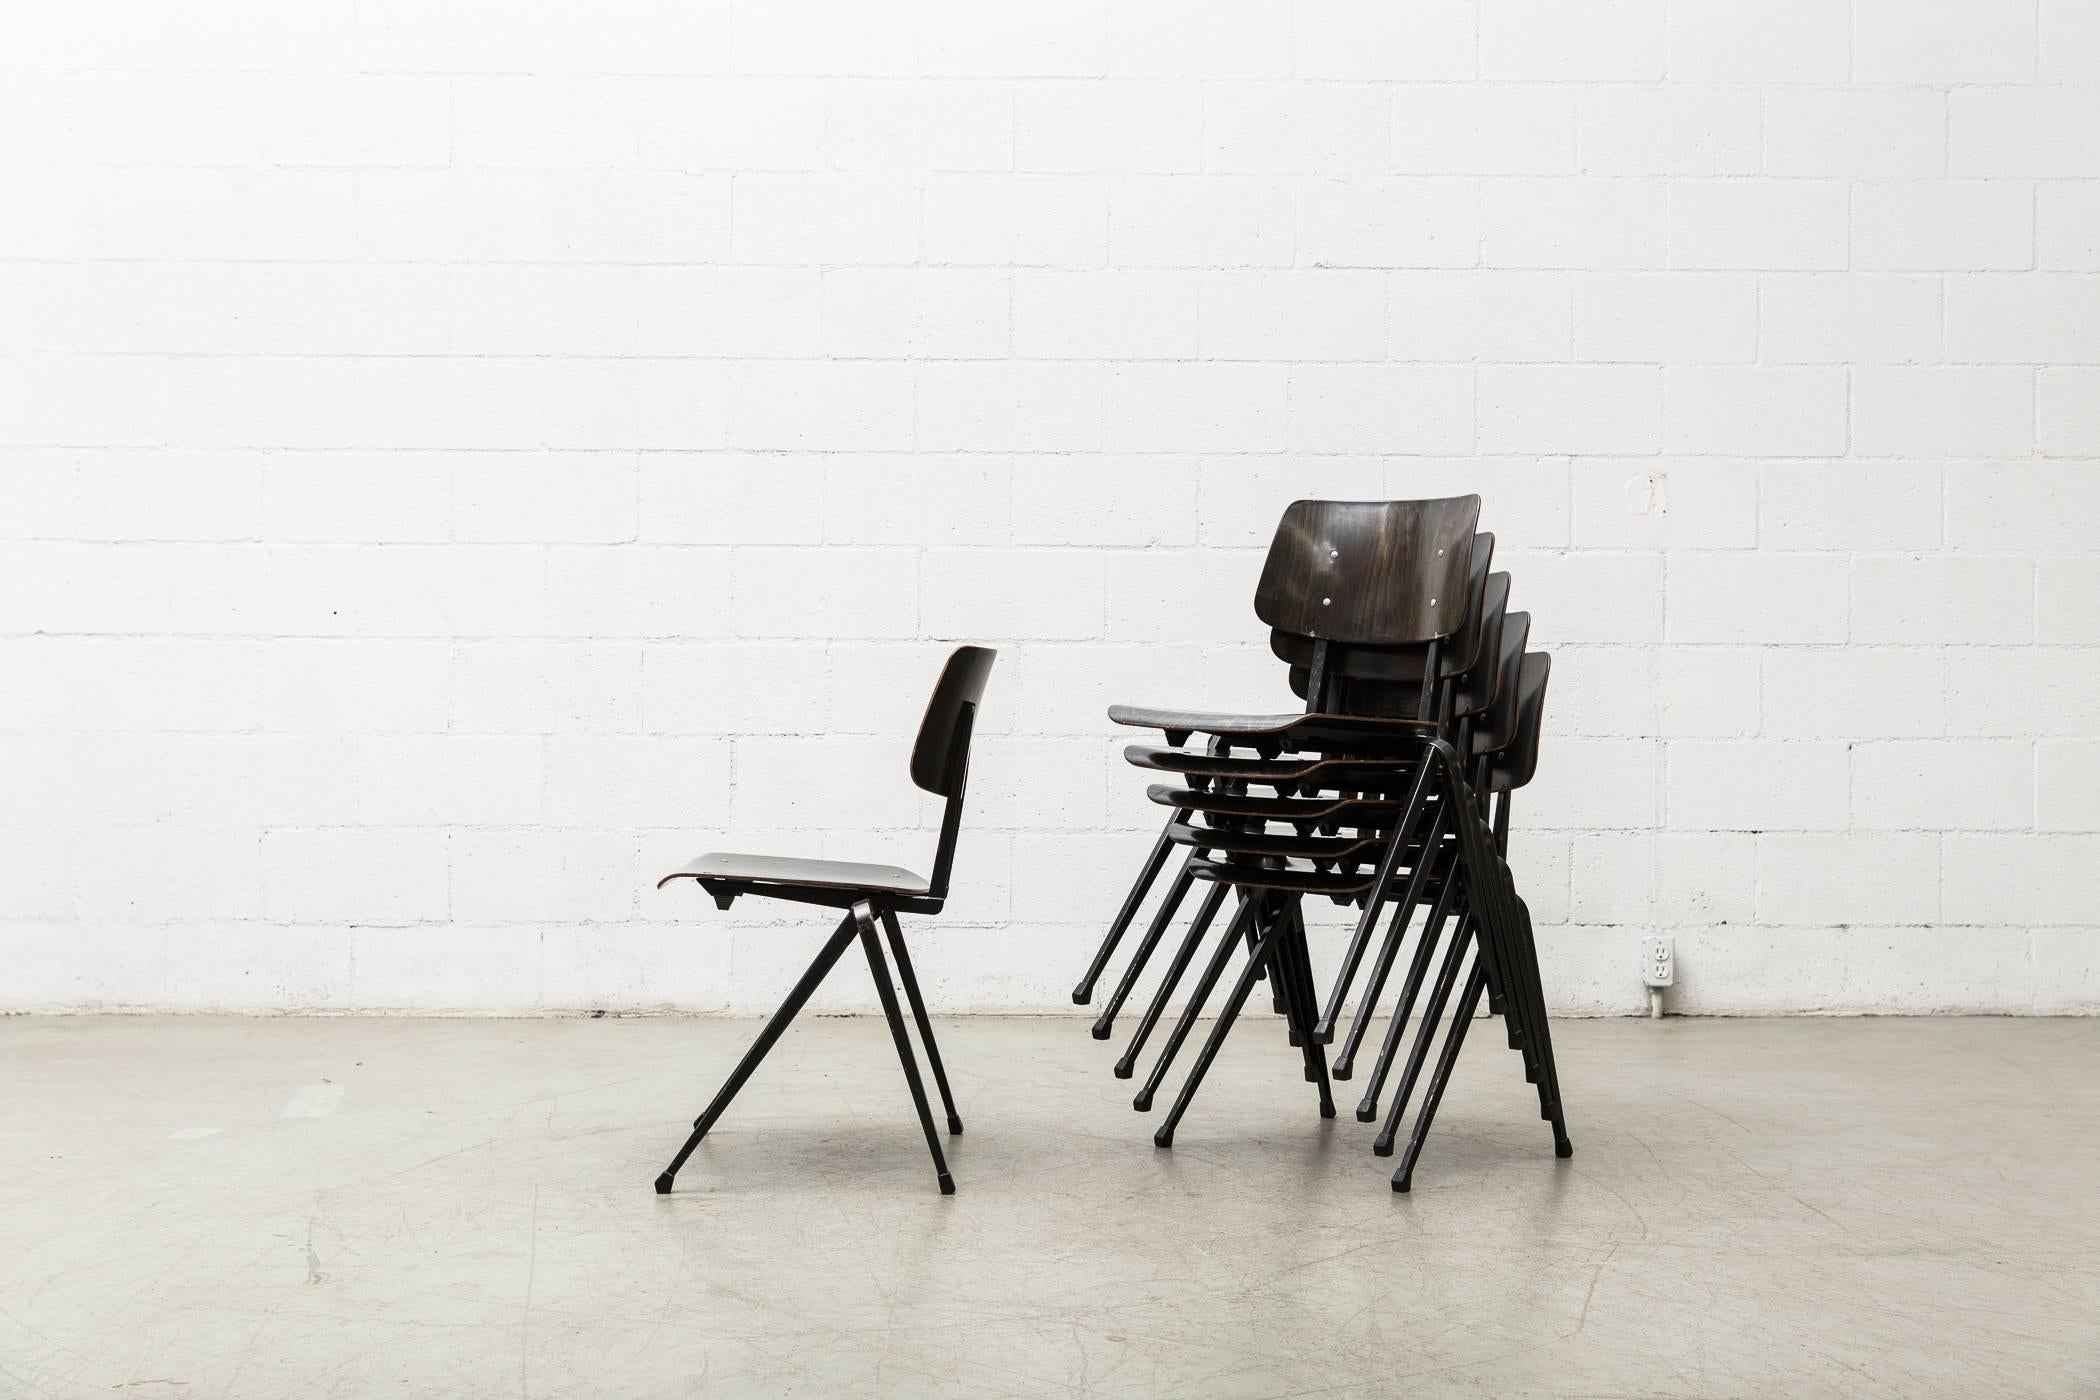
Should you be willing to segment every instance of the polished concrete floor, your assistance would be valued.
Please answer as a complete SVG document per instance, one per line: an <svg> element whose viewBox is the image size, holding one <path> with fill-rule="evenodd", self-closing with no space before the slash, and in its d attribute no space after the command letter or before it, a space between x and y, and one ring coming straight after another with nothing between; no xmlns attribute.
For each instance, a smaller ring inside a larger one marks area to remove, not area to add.
<svg viewBox="0 0 2100 1400"><path fill-rule="evenodd" d="M1170 1152L1158 1150L1082 1021L989 1019L940 1023L968 1134L951 1142L959 1194L939 1196L883 1023L835 1019L798 1024L665 1198L650 1183L755 1025L748 1021L0 1020L0 1397L1047 1396L2100 1396L2100 1021L1970 1020L1572 1022L1556 1030L1576 1156L1557 1161L1513 1055L1476 1036L1409 1195L1396 1195L1349 1111L1323 1124L1272 1020L1241 1026Z"/></svg>

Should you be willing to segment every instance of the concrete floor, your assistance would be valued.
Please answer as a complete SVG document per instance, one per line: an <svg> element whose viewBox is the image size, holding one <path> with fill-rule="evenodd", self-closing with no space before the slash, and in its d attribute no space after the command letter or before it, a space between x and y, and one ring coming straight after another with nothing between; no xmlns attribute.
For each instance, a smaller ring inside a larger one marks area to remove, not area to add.
<svg viewBox="0 0 2100 1400"><path fill-rule="evenodd" d="M1266 1015L1237 1033L1170 1153L1157 1150L1082 1020L975 1020L940 1027L969 1133L951 1145L959 1195L939 1195L881 1022L816 1019L796 1027L665 1198L650 1183L754 1027L754 1022L75 1019L0 1021L0 1396L262 1397L1055 1396L2096 1396L2100 1385L2100 1021L1576 1021L1556 1029L1576 1157L1558 1162L1512 1054L1474 1039L1409 1196L1398 1196L1349 1113L1326 1125Z"/></svg>

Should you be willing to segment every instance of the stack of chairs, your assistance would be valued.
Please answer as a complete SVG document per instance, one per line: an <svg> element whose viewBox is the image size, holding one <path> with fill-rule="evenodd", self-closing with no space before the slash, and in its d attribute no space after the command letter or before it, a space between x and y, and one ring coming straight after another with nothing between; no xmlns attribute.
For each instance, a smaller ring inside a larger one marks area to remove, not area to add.
<svg viewBox="0 0 2100 1400"><path fill-rule="evenodd" d="M1296 501L1283 515L1253 600L1304 712L1258 715L1111 706L1114 723L1159 731L1166 742L1126 748L1131 764L1166 778L1146 791L1167 813L1159 835L1073 996L1087 1005L1151 890L1178 852L1181 861L1092 1029L1104 1041L1196 885L1207 887L1114 1068L1128 1078L1231 899L1233 905L1133 1103L1146 1112L1238 950L1247 951L1154 1142L1166 1147L1258 981L1264 980L1326 1119L1334 1116L1331 1080L1348 1080L1411 930L1415 940L1356 1114L1375 1123L1388 1079L1394 1088L1373 1152L1389 1156L1426 1068L1429 1079L1391 1186L1404 1192L1483 996L1535 1087L1559 1157L1570 1154L1529 912L1506 861L1512 795L1534 774L1550 657L1527 650L1529 615L1509 610L1510 576L1492 571L1493 535L1477 533L1479 497L1389 502ZM1324 1004L1318 1000L1302 910L1309 895L1358 911ZM1357 1008L1331 1066L1326 1056L1353 991ZM1402 1061L1399 1056L1411 1015L1420 1023Z"/></svg>

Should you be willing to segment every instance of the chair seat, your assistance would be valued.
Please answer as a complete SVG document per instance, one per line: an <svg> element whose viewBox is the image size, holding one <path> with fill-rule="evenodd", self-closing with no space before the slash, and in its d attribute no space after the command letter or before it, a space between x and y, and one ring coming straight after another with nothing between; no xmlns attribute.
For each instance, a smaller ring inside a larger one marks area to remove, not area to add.
<svg viewBox="0 0 2100 1400"><path fill-rule="evenodd" d="M1209 734L1231 739L1272 739L1292 747L1332 747L1339 742L1366 754L1380 748L1401 753L1419 745L1420 738L1437 733L1435 720L1309 712L1277 714L1240 714L1113 704L1108 709L1108 718L1118 725L1162 730L1169 735Z"/></svg>
<svg viewBox="0 0 2100 1400"><path fill-rule="evenodd" d="M709 852L696 857L659 881L659 888L675 879L686 878L814 888L855 889L906 895L926 895L931 888L927 878L900 867L866 863L735 853Z"/></svg>

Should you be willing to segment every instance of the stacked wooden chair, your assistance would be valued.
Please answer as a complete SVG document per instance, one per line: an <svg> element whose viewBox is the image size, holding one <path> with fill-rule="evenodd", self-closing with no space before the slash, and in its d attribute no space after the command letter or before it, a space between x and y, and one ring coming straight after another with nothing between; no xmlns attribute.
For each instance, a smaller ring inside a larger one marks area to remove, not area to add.
<svg viewBox="0 0 2100 1400"><path fill-rule="evenodd" d="M1178 991L1186 1002L1133 1102L1146 1112L1238 950L1247 951L1154 1142L1171 1147L1176 1129L1257 983L1264 980L1326 1119L1334 1116L1331 1080L1348 1079L1411 932L1415 939L1356 1116L1376 1122L1387 1080L1394 1090L1373 1151L1389 1156L1419 1087L1420 1105L1391 1185L1405 1191L1472 1021L1484 996L1535 1087L1559 1156L1570 1155L1529 914L1506 861L1512 795L1534 774L1550 657L1527 651L1529 615L1508 611L1510 576L1492 571L1493 536L1477 533L1479 497L1393 502L1297 501L1283 515L1253 599L1304 712L1262 715L1112 706L1113 722L1161 732L1166 742L1126 748L1131 764L1167 778L1146 791L1167 812L1162 829L1073 997L1086 1005L1165 867L1179 854L1179 864L1092 1029L1104 1041L1191 892L1206 887L1114 1069L1127 1079ZM1308 895L1358 911L1324 1004L1317 998L1303 912ZM1353 990L1358 1006L1332 1065L1326 1056ZM1399 1051L1416 1012L1421 1019L1403 1060ZM1229 900L1233 911L1202 957Z"/></svg>

